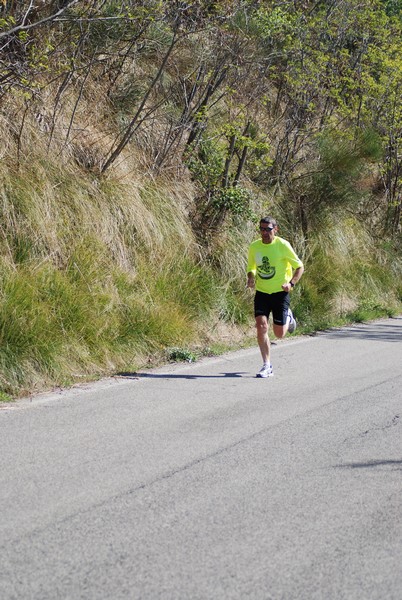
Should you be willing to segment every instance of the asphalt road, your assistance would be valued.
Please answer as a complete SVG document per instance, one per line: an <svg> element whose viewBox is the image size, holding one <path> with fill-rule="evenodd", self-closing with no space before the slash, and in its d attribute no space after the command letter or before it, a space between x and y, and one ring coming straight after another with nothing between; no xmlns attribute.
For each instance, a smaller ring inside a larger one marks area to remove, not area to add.
<svg viewBox="0 0 402 600"><path fill-rule="evenodd" d="M402 317L322 333L314 337L290 338L273 346L274 379L255 379L260 362L257 350L242 351L192 364L176 365L23 400L0 408L0 600L144 600L243 599L262 600L402 600Z"/></svg>

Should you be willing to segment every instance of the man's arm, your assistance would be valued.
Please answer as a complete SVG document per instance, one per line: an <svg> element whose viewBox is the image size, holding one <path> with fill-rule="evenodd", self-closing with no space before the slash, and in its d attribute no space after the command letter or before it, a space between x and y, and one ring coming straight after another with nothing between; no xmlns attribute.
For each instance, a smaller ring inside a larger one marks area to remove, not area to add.
<svg viewBox="0 0 402 600"><path fill-rule="evenodd" d="M289 292L300 279L304 271L304 266L300 266L295 269L295 270L291 279L290 282L283 284L282 287L283 290Z"/></svg>
<svg viewBox="0 0 402 600"><path fill-rule="evenodd" d="M252 246L250 246L248 251L247 270L247 282L246 287L249 288L254 288L255 286L256 265L255 260L254 254Z"/></svg>
<svg viewBox="0 0 402 600"><path fill-rule="evenodd" d="M254 288L255 286L255 277L254 273L250 271L250 272L247 273L247 282L246 287L249 288Z"/></svg>

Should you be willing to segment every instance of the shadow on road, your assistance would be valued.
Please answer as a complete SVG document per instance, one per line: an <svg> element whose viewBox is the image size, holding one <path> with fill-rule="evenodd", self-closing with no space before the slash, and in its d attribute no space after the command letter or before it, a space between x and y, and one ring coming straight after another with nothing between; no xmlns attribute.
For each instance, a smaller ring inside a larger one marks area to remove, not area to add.
<svg viewBox="0 0 402 600"><path fill-rule="evenodd" d="M338 339L341 338L352 338L366 340L394 342L402 342L402 327L396 328L393 321L402 321L402 317L391 319L389 323L363 324L337 330L330 330L325 332L326 336Z"/></svg>
<svg viewBox="0 0 402 600"><path fill-rule="evenodd" d="M139 378L172 379L189 379L212 378L241 378L245 375L250 375L245 372L234 372L222 373L215 375L199 375L187 374L165 373L156 373L134 372L121 372L116 374L117 377L121 377L139 379Z"/></svg>
<svg viewBox="0 0 402 600"><path fill-rule="evenodd" d="M394 459L380 459L378 460L370 460L363 462L354 462L335 465L335 468L352 469L357 469L378 467L385 466L398 466L400 471L402 468L402 460Z"/></svg>

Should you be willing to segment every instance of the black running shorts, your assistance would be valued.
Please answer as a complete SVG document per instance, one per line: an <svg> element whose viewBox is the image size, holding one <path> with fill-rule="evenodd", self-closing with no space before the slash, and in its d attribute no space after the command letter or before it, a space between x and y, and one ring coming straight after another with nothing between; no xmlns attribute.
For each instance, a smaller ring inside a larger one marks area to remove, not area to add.
<svg viewBox="0 0 402 600"><path fill-rule="evenodd" d="M290 301L290 296L288 292L282 291L270 294L258 291L256 291L254 302L254 311L255 317L264 315L269 318L271 311L273 316L273 322L278 325L285 325L286 323Z"/></svg>

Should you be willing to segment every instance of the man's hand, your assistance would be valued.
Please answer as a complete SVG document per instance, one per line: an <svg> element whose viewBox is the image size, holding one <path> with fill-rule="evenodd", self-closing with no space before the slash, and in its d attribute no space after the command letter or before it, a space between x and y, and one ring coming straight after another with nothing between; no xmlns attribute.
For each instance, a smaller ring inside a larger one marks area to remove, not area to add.
<svg viewBox="0 0 402 600"><path fill-rule="evenodd" d="M290 292L291 290L294 286L300 279L304 271L304 266L299 266L301 267L296 268L291 279L293 285L289 282L282 285L282 289L287 292Z"/></svg>
<svg viewBox="0 0 402 600"><path fill-rule="evenodd" d="M253 275L248 275L248 277L246 287L252 289L255 287L255 279Z"/></svg>

